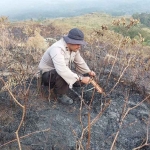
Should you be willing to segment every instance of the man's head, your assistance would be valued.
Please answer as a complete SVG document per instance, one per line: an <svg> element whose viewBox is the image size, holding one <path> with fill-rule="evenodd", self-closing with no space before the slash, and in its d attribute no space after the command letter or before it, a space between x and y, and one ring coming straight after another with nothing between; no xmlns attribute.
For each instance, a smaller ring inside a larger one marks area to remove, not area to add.
<svg viewBox="0 0 150 150"><path fill-rule="evenodd" d="M70 50L75 51L77 51L80 47L80 45L85 45L86 43L84 40L84 35L82 31L77 28L74 28L70 30L68 34L68 35L63 37L68 46Z"/></svg>

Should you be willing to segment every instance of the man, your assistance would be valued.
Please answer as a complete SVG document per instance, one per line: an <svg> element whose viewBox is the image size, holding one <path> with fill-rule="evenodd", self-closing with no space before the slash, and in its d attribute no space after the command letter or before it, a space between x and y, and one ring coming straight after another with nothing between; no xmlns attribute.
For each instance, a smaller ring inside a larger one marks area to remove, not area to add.
<svg viewBox="0 0 150 150"><path fill-rule="evenodd" d="M90 70L89 68L83 59L80 55L79 48L80 50L80 46L85 44L83 32L77 28L74 28L69 31L69 34L58 41L48 48L46 52L44 54L40 62L38 67L42 72L42 83L46 86L50 86L50 88L53 88L58 100L64 104L72 104L73 100L66 95L67 92L70 87L71 89L75 82L80 82L86 84L90 83L89 82L90 78L89 76L82 77L84 76L80 76L72 71L70 67L72 62L74 62L76 69L79 73L84 74L88 73L91 76L95 76L95 72Z"/></svg>

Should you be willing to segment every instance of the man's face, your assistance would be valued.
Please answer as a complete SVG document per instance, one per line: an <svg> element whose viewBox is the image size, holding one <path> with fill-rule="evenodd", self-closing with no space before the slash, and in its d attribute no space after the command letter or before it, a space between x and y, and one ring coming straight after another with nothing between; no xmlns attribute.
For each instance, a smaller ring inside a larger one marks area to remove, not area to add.
<svg viewBox="0 0 150 150"><path fill-rule="evenodd" d="M80 44L68 44L68 46L69 50L75 52L79 50L81 46Z"/></svg>

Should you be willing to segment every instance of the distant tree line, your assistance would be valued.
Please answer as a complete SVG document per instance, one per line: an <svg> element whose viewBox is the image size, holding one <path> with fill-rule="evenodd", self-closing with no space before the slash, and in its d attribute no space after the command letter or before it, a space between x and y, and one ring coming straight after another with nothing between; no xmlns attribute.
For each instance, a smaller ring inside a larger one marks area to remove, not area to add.
<svg viewBox="0 0 150 150"><path fill-rule="evenodd" d="M131 16L135 19L140 19L140 22L148 27L150 27L150 14L148 13L139 13L141 14L137 13L135 14L134 14Z"/></svg>

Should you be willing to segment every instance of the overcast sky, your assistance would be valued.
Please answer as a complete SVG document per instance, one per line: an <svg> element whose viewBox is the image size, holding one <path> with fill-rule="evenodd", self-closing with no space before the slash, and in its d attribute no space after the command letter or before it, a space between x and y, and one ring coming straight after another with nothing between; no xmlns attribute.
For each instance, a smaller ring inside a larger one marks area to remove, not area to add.
<svg viewBox="0 0 150 150"><path fill-rule="evenodd" d="M57 14L65 13L62 11L64 11L71 14L72 12L76 12L80 11L80 13L84 8L85 12L90 13L88 11L90 7L92 8L91 11L99 10L101 12L103 11L107 13L109 11L117 11L121 8L124 11L130 11L134 12L138 11L134 9L138 9L140 10L145 9L150 10L150 0L0 0L0 16L9 16L9 18L19 15L22 16L25 14L38 14L42 16L42 14L45 10L45 13L49 13L50 14L52 12L56 14L59 13ZM127 6L129 5L130 7ZM137 5L138 3L138 7ZM124 7L125 5L125 9Z"/></svg>
<svg viewBox="0 0 150 150"><path fill-rule="evenodd" d="M104 3L106 1L110 6L110 3L116 3L116 5L119 1L124 2L131 2L140 1L138 0L0 0L0 14L1 16L3 12L4 13L12 11L12 12L15 11L23 9L23 10L34 7L39 7L41 5L45 7L49 7L50 8L54 6L59 5L66 3L67 5L69 2L71 7L71 3L79 3L84 1L85 2L85 6L88 5L89 2L91 5L97 2L101 2Z"/></svg>

